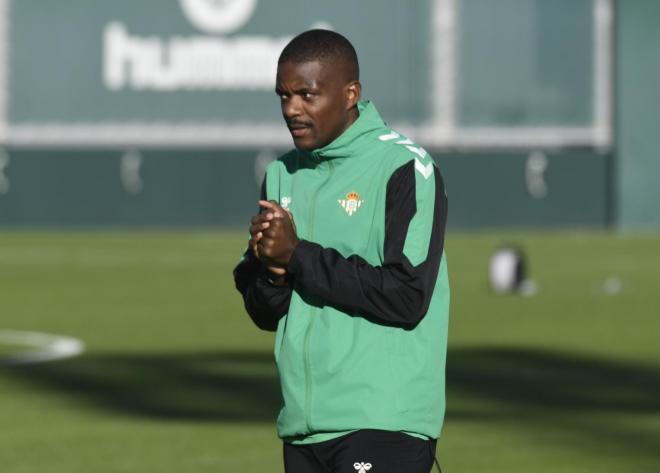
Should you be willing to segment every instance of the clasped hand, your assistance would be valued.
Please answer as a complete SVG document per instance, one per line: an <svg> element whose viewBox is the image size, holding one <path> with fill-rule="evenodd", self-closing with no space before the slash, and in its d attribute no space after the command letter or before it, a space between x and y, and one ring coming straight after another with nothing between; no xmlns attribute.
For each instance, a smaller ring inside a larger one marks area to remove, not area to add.
<svg viewBox="0 0 660 473"><path fill-rule="evenodd" d="M249 244L256 258L260 260L271 272L282 275L286 273L285 269L298 243L295 225L293 218L289 212L273 201L260 200L259 205L263 208L260 213L252 217L250 229L251 238Z"/></svg>

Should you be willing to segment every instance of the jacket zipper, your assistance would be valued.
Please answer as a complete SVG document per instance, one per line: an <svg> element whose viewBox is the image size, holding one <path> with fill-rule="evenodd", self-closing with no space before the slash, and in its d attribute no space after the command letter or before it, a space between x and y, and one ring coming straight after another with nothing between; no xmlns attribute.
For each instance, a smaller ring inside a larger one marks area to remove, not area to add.
<svg viewBox="0 0 660 473"><path fill-rule="evenodd" d="M312 306L310 309L310 321L306 331L303 347L306 388L305 397L305 420L308 432L312 432L311 421L311 398L312 394L311 377L311 370L309 352L309 343L313 326L316 318L314 315L315 310ZM312 241L314 233L314 222L316 202L319 193L326 185L329 181L334 171L334 166L332 162L328 161L329 170L326 180L321 183L314 193L310 202L309 225L309 237Z"/></svg>

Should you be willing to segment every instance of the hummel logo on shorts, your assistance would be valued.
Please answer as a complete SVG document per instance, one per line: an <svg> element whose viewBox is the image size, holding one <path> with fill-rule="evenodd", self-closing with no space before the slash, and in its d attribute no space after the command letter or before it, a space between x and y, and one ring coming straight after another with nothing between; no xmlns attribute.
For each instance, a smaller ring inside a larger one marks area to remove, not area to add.
<svg viewBox="0 0 660 473"><path fill-rule="evenodd" d="M358 470L358 473L366 473L366 471L370 470L372 467L371 463L359 462L355 462L353 466L355 470Z"/></svg>

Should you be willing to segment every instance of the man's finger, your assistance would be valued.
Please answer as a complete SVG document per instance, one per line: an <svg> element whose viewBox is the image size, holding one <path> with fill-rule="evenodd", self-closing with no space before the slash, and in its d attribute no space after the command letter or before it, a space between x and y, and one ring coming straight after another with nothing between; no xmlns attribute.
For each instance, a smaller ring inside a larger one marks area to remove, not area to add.
<svg viewBox="0 0 660 473"><path fill-rule="evenodd" d="M251 235L255 235L256 233L261 232L265 230L270 227L270 223L266 222L262 223L256 224L249 226L249 231Z"/></svg>
<svg viewBox="0 0 660 473"><path fill-rule="evenodd" d="M260 213L255 215L250 219L251 224L255 224L259 223L264 220L264 216L265 217L263 213Z"/></svg>
<svg viewBox="0 0 660 473"><path fill-rule="evenodd" d="M272 228L267 229L262 232L262 235L267 238L273 239L277 237L278 235L277 229L270 227Z"/></svg>
<svg viewBox="0 0 660 473"><path fill-rule="evenodd" d="M268 266L267 269L272 273L278 276L282 276L286 275L287 272L286 269L280 267L274 266Z"/></svg>
<svg viewBox="0 0 660 473"><path fill-rule="evenodd" d="M268 248L263 245L263 240L259 241L256 246L257 250L258 255L259 253L259 258L260 260L267 259L269 251Z"/></svg>
<svg viewBox="0 0 660 473"><path fill-rule="evenodd" d="M250 249L251 249L253 254L257 259L261 259L258 246L257 241L251 239L248 245Z"/></svg>
<svg viewBox="0 0 660 473"><path fill-rule="evenodd" d="M278 218L282 217L284 213L284 209L274 201L259 200L258 202L261 207L274 211L270 218L267 213L265 218L272 219L273 217Z"/></svg>
<svg viewBox="0 0 660 473"><path fill-rule="evenodd" d="M276 201L272 200L259 200L258 203L260 207L276 210L279 206Z"/></svg>
<svg viewBox="0 0 660 473"><path fill-rule="evenodd" d="M297 228L292 214L289 209L285 209L288 216L290 220L293 227L294 232L298 233L297 232Z"/></svg>
<svg viewBox="0 0 660 473"><path fill-rule="evenodd" d="M272 215L273 214L272 210L267 212L263 212L252 217L250 221L251 224L258 224L264 222L268 220L268 215Z"/></svg>

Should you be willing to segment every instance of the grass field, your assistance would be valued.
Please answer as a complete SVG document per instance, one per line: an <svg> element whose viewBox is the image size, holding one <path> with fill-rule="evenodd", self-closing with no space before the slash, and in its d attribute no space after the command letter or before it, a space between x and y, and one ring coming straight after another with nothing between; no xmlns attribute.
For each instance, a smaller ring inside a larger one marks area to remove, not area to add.
<svg viewBox="0 0 660 473"><path fill-rule="evenodd" d="M5 473L94 473L117 472L162 473L254 473L282 471L280 445L273 427L280 400L271 351L272 335L253 328L233 287L231 272L246 239L240 233L0 233L0 330L26 330L74 336L86 342L86 354L69 360L29 366L0 366L0 472ZM444 473L660 472L660 236L622 236L598 233L451 234L447 238L452 297L448 367L448 413L438 452ZM489 253L502 242L518 242L529 252L531 275L538 283L539 293L534 297L496 296L489 292L485 275ZM602 287L611 276L621 280L621 291L610 295ZM0 344L0 358L20 348Z"/></svg>

